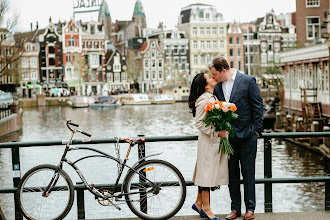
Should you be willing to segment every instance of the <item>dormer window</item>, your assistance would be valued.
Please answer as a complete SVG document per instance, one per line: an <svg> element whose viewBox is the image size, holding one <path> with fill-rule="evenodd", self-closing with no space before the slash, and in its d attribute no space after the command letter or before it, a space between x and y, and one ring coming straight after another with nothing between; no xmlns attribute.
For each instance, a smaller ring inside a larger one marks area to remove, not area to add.
<svg viewBox="0 0 330 220"><path fill-rule="evenodd" d="M272 24L273 22L273 17L271 16L268 17L268 22L266 23Z"/></svg>

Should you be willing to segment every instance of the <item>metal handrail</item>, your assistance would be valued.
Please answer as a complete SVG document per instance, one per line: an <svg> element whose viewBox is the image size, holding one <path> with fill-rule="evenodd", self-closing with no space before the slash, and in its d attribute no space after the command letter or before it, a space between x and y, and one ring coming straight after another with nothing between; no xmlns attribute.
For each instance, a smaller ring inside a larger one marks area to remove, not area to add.
<svg viewBox="0 0 330 220"><path fill-rule="evenodd" d="M256 184L264 184L265 200L265 212L272 212L272 183L296 183L319 182L325 182L325 210L330 211L330 176L312 177L278 178L272 178L272 164L271 160L272 156L271 152L272 148L272 138L276 138L280 139L287 138L326 137L330 137L330 132L298 132L272 133L267 132L262 134L262 137L258 137L264 139L264 179L256 179ZM0 149L5 148L11 148L12 156L13 169L15 172L15 165L19 165L19 147L51 146L58 145L65 145L68 140L54 140L52 141L14 142L0 143ZM194 141L198 140L198 135L186 135L184 136L167 136L145 137L145 142L158 142L181 141ZM78 218L83 219L85 218L84 199L84 191L86 188L83 184L74 185L74 188L77 192ZM77 139L73 140L72 145L95 144L118 143L115 138L105 138L103 139L93 139L89 140ZM0 194L5 193L16 193L18 183L20 179L19 177L13 178L14 188L0 188ZM15 219L22 219L21 215L17 206L15 208ZM144 150L145 146L139 147L138 154L143 157L145 154ZM112 186L112 184L99 184L94 187L103 187ZM191 181L186 181L187 186L195 185ZM125 143L122 139L119 143ZM242 179L239 183L243 183Z"/></svg>
<svg viewBox="0 0 330 220"><path fill-rule="evenodd" d="M295 138L318 137L330 137L330 132L284 132L282 133L262 133L262 136L258 138ZM54 140L52 141L41 141L19 142L10 142L0 143L0 148L10 148L29 147L46 146L65 145L67 140ZM198 135L184 135L182 136L163 136L145 137L145 142L157 142L178 141L191 141L198 140ZM114 138L102 138L100 139L92 139L88 141L80 139L74 139L72 142L73 145L94 144L117 143L117 140ZM122 140L120 140L120 143L127 143Z"/></svg>

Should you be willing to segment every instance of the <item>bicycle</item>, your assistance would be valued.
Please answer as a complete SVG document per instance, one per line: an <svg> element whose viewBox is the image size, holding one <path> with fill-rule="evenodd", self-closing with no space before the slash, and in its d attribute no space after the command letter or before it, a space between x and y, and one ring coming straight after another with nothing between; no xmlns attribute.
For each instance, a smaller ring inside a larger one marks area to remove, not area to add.
<svg viewBox="0 0 330 220"><path fill-rule="evenodd" d="M136 139L130 138L124 138L123 141L130 144L123 162L120 158L119 145L119 140L117 137L116 150L117 158L93 148L83 147L70 148L74 134L78 132L90 137L92 136L86 132L72 128L80 126L68 119L66 123L68 128L72 133L69 141L67 141L65 149L59 164L56 166L49 164L39 165L28 170L22 178L18 186L16 195L19 206L24 216L28 219L42 220L51 219L62 219L68 214L72 207L74 199L74 187L71 179L67 173L62 169L64 163L68 164L75 170L85 186L95 197L101 205L108 206L113 206L119 210L121 208L114 202L126 202L131 211L137 216L143 219L156 220L167 219L173 216L179 211L183 204L186 196L186 186L185 181L181 173L174 165L162 160L144 160L150 157L158 155L161 153L150 155L139 160L131 167L126 164L131 150L136 144L143 144L146 140L143 138ZM113 187L95 188L93 184L88 184L82 173L76 165L76 163L92 157L101 157L110 159L117 162L118 170L118 175L115 183ZM72 162L66 159L67 153L73 150L89 150L98 153L80 158L74 162ZM119 181L125 167L129 168L120 187Z"/></svg>

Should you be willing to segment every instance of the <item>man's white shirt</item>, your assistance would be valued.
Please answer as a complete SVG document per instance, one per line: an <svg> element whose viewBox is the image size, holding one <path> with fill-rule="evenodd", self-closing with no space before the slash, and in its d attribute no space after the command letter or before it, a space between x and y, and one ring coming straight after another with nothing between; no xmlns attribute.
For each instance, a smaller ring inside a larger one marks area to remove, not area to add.
<svg viewBox="0 0 330 220"><path fill-rule="evenodd" d="M227 80L229 81L223 82L222 83L222 88L224 96L226 101L229 102L230 97L231 93L233 87L237 72L236 68L235 71L232 77Z"/></svg>

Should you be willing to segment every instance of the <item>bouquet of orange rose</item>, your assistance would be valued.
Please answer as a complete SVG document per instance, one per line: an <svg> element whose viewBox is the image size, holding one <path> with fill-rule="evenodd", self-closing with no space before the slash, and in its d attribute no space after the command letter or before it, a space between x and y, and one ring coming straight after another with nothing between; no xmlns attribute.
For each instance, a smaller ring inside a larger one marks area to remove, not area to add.
<svg viewBox="0 0 330 220"><path fill-rule="evenodd" d="M234 132L232 126L230 122L238 117L239 116L235 112L237 109L236 105L232 103L219 101L221 102L219 102L207 103L207 104L204 109L207 113L207 117L204 121L206 124L205 128L206 127L210 126L211 124L215 127L215 131L217 131L226 130L233 139L234 135ZM219 154L222 146L223 148L223 152L228 155L228 156L234 152L232 148L228 139L229 138L221 138L221 140L219 146Z"/></svg>

